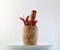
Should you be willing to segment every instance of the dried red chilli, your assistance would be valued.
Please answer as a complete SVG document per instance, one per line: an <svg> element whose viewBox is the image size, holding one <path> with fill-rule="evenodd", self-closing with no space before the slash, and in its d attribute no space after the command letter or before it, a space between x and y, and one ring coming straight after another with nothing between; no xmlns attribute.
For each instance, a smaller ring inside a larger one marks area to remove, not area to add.
<svg viewBox="0 0 60 50"><path fill-rule="evenodd" d="M36 26L36 24L38 21L37 20L32 22L31 23L32 26Z"/></svg>
<svg viewBox="0 0 60 50"><path fill-rule="evenodd" d="M20 17L20 18L24 23L24 25L29 25L29 21L28 20L29 16L28 15L24 21L24 19Z"/></svg>
<svg viewBox="0 0 60 50"><path fill-rule="evenodd" d="M29 17L28 15L25 20L25 24L29 25L29 19L28 21Z"/></svg>
<svg viewBox="0 0 60 50"><path fill-rule="evenodd" d="M32 25L36 25L36 24L38 21L37 20L33 22L34 24Z"/></svg>
<svg viewBox="0 0 60 50"><path fill-rule="evenodd" d="M20 17L20 18L24 23L24 19Z"/></svg>
<svg viewBox="0 0 60 50"><path fill-rule="evenodd" d="M36 20L30 23L28 19L29 19L29 17L28 15L24 21L24 19L20 17L20 18L24 23L24 25L31 25L36 26L36 23L39 21Z"/></svg>
<svg viewBox="0 0 60 50"><path fill-rule="evenodd" d="M28 15L26 18L26 21L28 21L29 17Z"/></svg>

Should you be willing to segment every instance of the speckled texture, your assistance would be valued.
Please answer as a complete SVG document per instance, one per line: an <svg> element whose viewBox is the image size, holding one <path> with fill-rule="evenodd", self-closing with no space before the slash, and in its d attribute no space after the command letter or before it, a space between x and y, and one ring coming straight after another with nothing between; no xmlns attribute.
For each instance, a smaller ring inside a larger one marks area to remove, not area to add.
<svg viewBox="0 0 60 50"><path fill-rule="evenodd" d="M24 26L23 29L23 41L24 45L37 45L37 40L38 30L37 26Z"/></svg>

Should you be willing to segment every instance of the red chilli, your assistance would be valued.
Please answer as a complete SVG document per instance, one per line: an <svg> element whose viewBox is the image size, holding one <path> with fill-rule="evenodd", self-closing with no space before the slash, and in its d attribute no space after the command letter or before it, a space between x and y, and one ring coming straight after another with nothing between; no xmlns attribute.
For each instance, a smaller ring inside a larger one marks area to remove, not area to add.
<svg viewBox="0 0 60 50"><path fill-rule="evenodd" d="M28 19L29 19L29 17L28 15L24 21L24 19L20 17L20 18L24 23L24 25L30 25L33 24L31 25L36 26L36 23L39 21L36 20L31 23L30 23Z"/></svg>
<svg viewBox="0 0 60 50"><path fill-rule="evenodd" d="M24 19L20 17L20 18L24 23Z"/></svg>
<svg viewBox="0 0 60 50"><path fill-rule="evenodd" d="M29 16L28 15L24 21L24 19L20 17L20 18L24 23L24 25L29 25L29 21L28 20Z"/></svg>
<svg viewBox="0 0 60 50"><path fill-rule="evenodd" d="M28 15L25 20L25 24L28 25L29 25L29 19L28 21L29 17Z"/></svg>
<svg viewBox="0 0 60 50"><path fill-rule="evenodd" d="M38 21L37 20L33 22L33 25L36 26L36 24Z"/></svg>

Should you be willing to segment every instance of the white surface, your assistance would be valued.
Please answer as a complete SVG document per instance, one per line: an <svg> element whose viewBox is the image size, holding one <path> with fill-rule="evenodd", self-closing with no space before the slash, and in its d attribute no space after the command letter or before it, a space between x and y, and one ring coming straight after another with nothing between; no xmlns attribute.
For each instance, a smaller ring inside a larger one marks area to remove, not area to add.
<svg viewBox="0 0 60 50"><path fill-rule="evenodd" d="M24 15L25 17L28 13L29 16L31 10L34 9L36 9L38 11L37 18L39 20L38 24L39 30L39 38L38 36L39 40L38 38L38 43L49 43L56 44L56 43L60 44L60 0L0 0L0 44L22 44L22 40L21 36L22 32L22 25L23 25L21 21L20 22L19 17Z"/></svg>
<svg viewBox="0 0 60 50"><path fill-rule="evenodd" d="M0 45L0 50L60 50L60 46L55 47L57 46L45 45L31 46L27 46L15 45L2 45L1 47Z"/></svg>
<svg viewBox="0 0 60 50"><path fill-rule="evenodd" d="M0 45L0 50L20 50L21 49L21 50L25 50L26 49L26 50L45 50L46 49L46 50L60 50L60 45L59 46L51 46L51 45L42 45L43 46L39 45L39 46L28 46L28 48L26 48L27 46L20 46L20 45ZM32 49L31 47L33 47ZM22 48L21 48L22 47ZM34 47L35 47L35 48Z"/></svg>
<svg viewBox="0 0 60 50"><path fill-rule="evenodd" d="M0 49L5 50L46 50L51 49L49 48L53 46L50 45L42 45L32 46L28 46L16 45L4 45L6 46L3 45Z"/></svg>

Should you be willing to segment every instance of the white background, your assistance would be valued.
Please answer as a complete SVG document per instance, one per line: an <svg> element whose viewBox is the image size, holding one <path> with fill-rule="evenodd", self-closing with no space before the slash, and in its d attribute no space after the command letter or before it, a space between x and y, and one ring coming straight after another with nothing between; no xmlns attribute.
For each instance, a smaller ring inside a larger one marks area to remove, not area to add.
<svg viewBox="0 0 60 50"><path fill-rule="evenodd" d="M38 38L38 42L39 44L43 43L47 44L45 43L52 44L60 44L60 0L0 0L0 44L20 44L18 45L22 44L22 30L23 24L21 20L19 19L20 15L22 18L22 16L27 17L25 16L30 15L30 13L33 9L37 10L37 16L38 22L37 26L39 27L39 33L37 34L39 34Z"/></svg>

